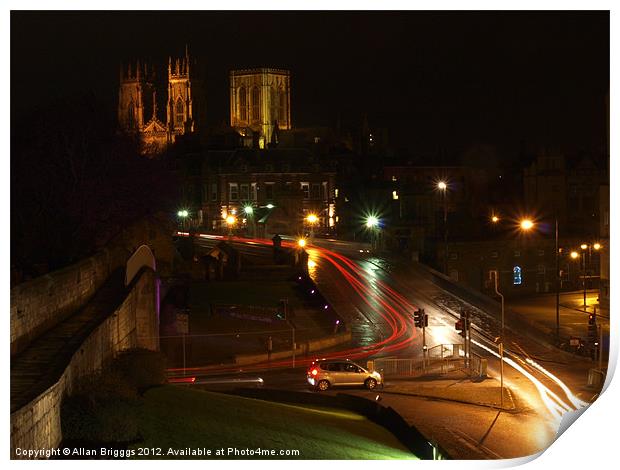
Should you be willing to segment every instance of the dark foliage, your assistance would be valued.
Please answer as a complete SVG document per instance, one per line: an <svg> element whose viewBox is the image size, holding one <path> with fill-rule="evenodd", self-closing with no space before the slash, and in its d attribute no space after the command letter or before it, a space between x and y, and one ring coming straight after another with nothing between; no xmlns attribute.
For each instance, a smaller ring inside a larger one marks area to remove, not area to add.
<svg viewBox="0 0 620 470"><path fill-rule="evenodd" d="M28 273L36 265L44 265L51 270L67 265L94 252L125 226L141 216L171 207L177 186L165 158L151 159L139 155L137 142L117 132L114 120L91 95L58 104L12 124L11 150L11 265Z"/></svg>
<svg viewBox="0 0 620 470"><path fill-rule="evenodd" d="M113 366L115 371L126 383L131 385L135 390L141 393L150 387L165 383L165 360L163 354L145 349L134 349L123 353L116 359Z"/></svg>
<svg viewBox="0 0 620 470"><path fill-rule="evenodd" d="M165 377L165 366L162 354L142 349L133 349L122 353L107 367L101 373L82 379L75 388L72 394L63 401L61 414L63 438L67 440L98 442L126 442L134 440L138 437L138 424L137 416L139 404L139 393L150 387L164 383Z"/></svg>

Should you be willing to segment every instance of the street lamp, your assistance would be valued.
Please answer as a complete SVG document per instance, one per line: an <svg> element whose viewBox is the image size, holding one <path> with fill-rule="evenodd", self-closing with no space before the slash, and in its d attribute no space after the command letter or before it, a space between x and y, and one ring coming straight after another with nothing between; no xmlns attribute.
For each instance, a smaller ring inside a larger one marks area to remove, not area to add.
<svg viewBox="0 0 620 470"><path fill-rule="evenodd" d="M491 220L494 224L498 223L500 219L499 218L497 215L492 215Z"/></svg>
<svg viewBox="0 0 620 470"><path fill-rule="evenodd" d="M253 208L251 205L248 205L244 206L243 210L246 215L248 219L251 219L252 225L252 236L255 237L256 235L256 230L255 221L253 215L254 213Z"/></svg>
<svg viewBox="0 0 620 470"><path fill-rule="evenodd" d="M559 317L560 297L560 285L561 281L560 277L559 246L559 229L558 218L556 214L555 219L555 266L555 280L556 302L556 339L559 343L560 331L560 321ZM519 221L519 228L524 232L528 232L535 227L535 223L529 218L524 218Z"/></svg>
<svg viewBox="0 0 620 470"><path fill-rule="evenodd" d="M448 187L446 181L439 181L437 184L437 189L442 192L443 212L444 240L444 274L448 276L448 239L447 216L447 191Z"/></svg>
<svg viewBox="0 0 620 470"><path fill-rule="evenodd" d="M377 238L376 236L380 225L380 221L378 217L374 215L368 215L366 218L365 225L368 230L370 230L371 245L371 249L376 249L376 244Z"/></svg>
<svg viewBox="0 0 620 470"><path fill-rule="evenodd" d="M583 295L584 303L583 301L584 310L587 310L587 303L586 299L587 295L587 275L592 262L592 251L593 247L596 251L600 250L601 246L598 242L590 245L586 243L584 243L579 246L584 252L582 264L583 274L583 284L584 290ZM586 258L586 254L585 250L587 250L587 260Z"/></svg>
<svg viewBox="0 0 620 470"><path fill-rule="evenodd" d="M304 238L300 238L298 241L298 245L300 248L304 248L306 245L306 240Z"/></svg>
<svg viewBox="0 0 620 470"><path fill-rule="evenodd" d="M318 223L319 219L317 215L313 213L311 213L306 216L306 220L307 222L310 226L310 239L312 242L314 235L314 225Z"/></svg>
<svg viewBox="0 0 620 470"><path fill-rule="evenodd" d="M182 220L182 226L184 230L186 227L186 223L189 212L186 210L180 210L177 212L177 216Z"/></svg>
<svg viewBox="0 0 620 470"><path fill-rule="evenodd" d="M228 226L229 231L228 235L230 240L232 237L232 231L233 227L236 222L236 217L235 217L232 215L228 215L226 218L226 222Z"/></svg>

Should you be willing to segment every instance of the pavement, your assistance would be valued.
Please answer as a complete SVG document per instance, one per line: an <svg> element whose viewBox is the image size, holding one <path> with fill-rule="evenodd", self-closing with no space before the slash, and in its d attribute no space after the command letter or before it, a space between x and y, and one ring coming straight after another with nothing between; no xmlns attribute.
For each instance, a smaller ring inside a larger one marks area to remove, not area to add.
<svg viewBox="0 0 620 470"><path fill-rule="evenodd" d="M586 299L587 305L583 306L583 291L564 292L560 294L559 313L559 330L562 343L566 343L569 338L574 337L586 342L588 337L588 322L590 314L596 312L596 323L602 327L603 335L603 359L608 358L609 344L609 326L610 308L599 305L598 298L598 291L590 289L587 293ZM556 320L556 295L551 293L506 300L506 309L534 328L549 335L555 335L557 325Z"/></svg>

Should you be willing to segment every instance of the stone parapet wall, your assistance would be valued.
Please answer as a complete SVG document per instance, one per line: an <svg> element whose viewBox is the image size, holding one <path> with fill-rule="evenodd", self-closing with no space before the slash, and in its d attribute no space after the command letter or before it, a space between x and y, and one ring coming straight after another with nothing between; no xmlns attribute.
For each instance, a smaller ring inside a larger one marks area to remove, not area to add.
<svg viewBox="0 0 620 470"><path fill-rule="evenodd" d="M64 319L85 304L101 286L112 272L124 263L129 253L125 253L123 249L117 246L103 251L89 258L68 267L21 284L11 289L10 297L11 301L10 320L11 355L20 352L38 336Z"/></svg>
<svg viewBox="0 0 620 470"><path fill-rule="evenodd" d="M152 333L159 330L159 321L157 313L157 293L158 281L155 273L146 267L135 280L132 287L124 301L118 309L103 320L101 324L86 337L71 358L64 371L55 383L29 403L11 414L11 458L21 458L18 449L54 449L62 442L62 432L60 414L62 400L72 389L79 379L99 371L103 365L111 360L121 351L137 347L152 349L158 349L158 342Z"/></svg>
<svg viewBox="0 0 620 470"><path fill-rule="evenodd" d="M163 275L169 274L172 267L174 252L171 236L172 230L167 220L153 217L141 219L120 234L104 249L91 257L65 268L12 287L10 295L11 300L10 323L11 355L19 353L40 335L69 316L85 304L96 292L114 270L124 265L131 254L142 244L148 245L156 256L158 272Z"/></svg>

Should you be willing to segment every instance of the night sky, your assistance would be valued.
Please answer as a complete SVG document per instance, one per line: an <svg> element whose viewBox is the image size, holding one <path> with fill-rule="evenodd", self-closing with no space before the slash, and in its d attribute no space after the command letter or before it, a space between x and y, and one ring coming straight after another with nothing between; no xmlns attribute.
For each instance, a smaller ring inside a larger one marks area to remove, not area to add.
<svg viewBox="0 0 620 470"><path fill-rule="evenodd" d="M499 153L514 154L523 144L532 149L544 145L559 148L568 153L605 151L605 98L609 90L609 16L607 12L459 12L127 12L11 12L11 89L12 115L15 119L61 99L91 92L107 106L107 111L115 111L119 61L139 57L156 59L161 77L165 74L168 54L182 54L186 43L206 70L207 114L211 125L228 122L228 70L256 66L284 67L292 71L292 117L294 126L334 125L339 116L343 127L359 125L362 113L367 113L371 127L388 127L393 147L406 147L412 152L431 151L439 146L457 152L474 145L487 144L497 147Z"/></svg>

